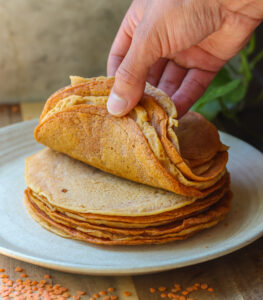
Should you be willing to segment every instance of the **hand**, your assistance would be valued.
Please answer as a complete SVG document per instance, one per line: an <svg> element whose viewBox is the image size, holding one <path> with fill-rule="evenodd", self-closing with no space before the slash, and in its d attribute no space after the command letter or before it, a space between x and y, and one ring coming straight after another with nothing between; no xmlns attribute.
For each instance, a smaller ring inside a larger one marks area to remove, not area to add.
<svg viewBox="0 0 263 300"><path fill-rule="evenodd" d="M177 108L180 117L200 98L217 73L224 64L241 50L247 42L251 34L263 19L263 0L257 0L157 0L134 0L125 17L116 36L108 58L108 76L115 75L115 82L107 106L110 113L120 117L127 114L138 102L142 96L146 81L163 90L171 97Z"/></svg>

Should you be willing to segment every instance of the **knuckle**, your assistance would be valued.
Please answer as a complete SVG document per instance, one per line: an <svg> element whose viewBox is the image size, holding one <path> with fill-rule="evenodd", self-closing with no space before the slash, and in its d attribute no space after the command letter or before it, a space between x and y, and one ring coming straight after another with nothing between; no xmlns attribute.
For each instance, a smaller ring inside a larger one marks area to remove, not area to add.
<svg viewBox="0 0 263 300"><path fill-rule="evenodd" d="M133 38L133 42L136 47L140 53L147 53L147 55L154 55L157 51L159 47L158 43L158 39L156 38L157 34L154 28L153 27L142 24L140 24L137 28L134 34Z"/></svg>
<svg viewBox="0 0 263 300"><path fill-rule="evenodd" d="M140 30L136 30L133 37L133 41L134 45L136 45L137 48L143 50L147 50L149 47L149 45L151 42L150 34L146 31Z"/></svg>
<svg viewBox="0 0 263 300"><path fill-rule="evenodd" d="M123 84L131 86L137 85L137 84L141 82L131 69L126 67L127 66L120 66L117 71L115 75L115 78L116 82L120 82Z"/></svg>
<svg viewBox="0 0 263 300"><path fill-rule="evenodd" d="M176 82L172 80L167 78L168 79L165 79L161 82L162 86L165 90L177 90L180 86L180 82Z"/></svg>
<svg viewBox="0 0 263 300"><path fill-rule="evenodd" d="M202 93L206 90L207 86L205 84L198 80L194 78L189 78L188 77L187 82L188 87L197 92Z"/></svg>

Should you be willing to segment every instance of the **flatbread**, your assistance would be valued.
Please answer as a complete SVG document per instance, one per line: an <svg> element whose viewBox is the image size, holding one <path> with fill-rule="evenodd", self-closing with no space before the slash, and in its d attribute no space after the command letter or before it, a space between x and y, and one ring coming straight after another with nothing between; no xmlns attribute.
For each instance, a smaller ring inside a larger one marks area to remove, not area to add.
<svg viewBox="0 0 263 300"><path fill-rule="evenodd" d="M27 186L38 195L46 198L49 203L57 207L77 212L99 214L129 216L140 216L151 215L179 208L192 203L198 199L196 198L183 196L163 190L147 186L123 179L101 171L50 149L45 149L37 153L26 159L25 178ZM227 174L221 181L220 186L225 185Z"/></svg>
<svg viewBox="0 0 263 300"><path fill-rule="evenodd" d="M87 232L83 232L80 228L74 228L67 225L59 223L51 218L27 197L27 193L25 193L25 203L29 212L37 222L49 230L62 236L69 237L97 244L114 245L131 245L159 243L163 243L179 239L183 239L199 231L213 226L223 219L229 210L230 206L231 192L217 204L215 204L208 212L183 220L181 224L175 223L170 225L170 227L160 227L159 233L157 227L155 230L151 229L152 235L142 234L137 235L113 234L109 234L106 229L104 231L88 230Z"/></svg>
<svg viewBox="0 0 263 300"><path fill-rule="evenodd" d="M55 206L50 204L46 198L35 193L31 190L27 188L28 197L39 206L41 206L43 211L43 206L47 206L51 212L60 217L64 215L69 218L81 221L87 222L92 225L104 225L113 227L124 228L142 228L154 226L163 225L171 222L183 219L190 216L197 214L207 209L212 205L219 201L229 190L229 179L222 189L216 192L203 199L200 199L190 204L177 209L172 210L157 214L153 215L137 216L133 216L107 215L87 213L78 213L71 210L66 210Z"/></svg>
<svg viewBox="0 0 263 300"><path fill-rule="evenodd" d="M147 84L144 97L129 115L119 118L109 115L106 108L106 104L110 90L114 82L113 78L100 77L87 79L75 77L72 85L58 91L49 98L42 113L40 124L35 130L35 136L36 140L59 152L64 153L72 157L109 173L148 185L165 189L181 195L193 197L204 197L218 188L217 183L225 174L225 167L228 158L227 153L222 147L217 131L213 125L198 115L190 113L194 118L195 126L204 127L205 131L203 135L191 135L190 130L183 130L189 135L191 139L195 138L191 146L196 156L193 167L200 167L192 170L187 159L192 159L183 146L184 151L180 151L180 141L177 136L175 129L178 124L176 108L169 97L163 92ZM206 151L204 146L206 133L211 142ZM213 158L213 163L208 166L208 161ZM183 122L183 128L187 128L184 124L188 122ZM198 154L202 148L202 155ZM186 138L186 143L190 140ZM201 166L205 163L205 168Z"/></svg>

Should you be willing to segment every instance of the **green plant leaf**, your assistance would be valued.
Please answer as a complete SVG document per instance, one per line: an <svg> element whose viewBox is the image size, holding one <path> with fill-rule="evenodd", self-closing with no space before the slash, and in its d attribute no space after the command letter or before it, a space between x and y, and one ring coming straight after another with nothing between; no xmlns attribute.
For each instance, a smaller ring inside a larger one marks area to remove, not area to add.
<svg viewBox="0 0 263 300"><path fill-rule="evenodd" d="M257 63L263 59L263 50L261 51L257 54L255 58L253 58L251 62L249 64L249 68L252 69L256 66Z"/></svg>
<svg viewBox="0 0 263 300"><path fill-rule="evenodd" d="M244 75L244 79L247 83L251 81L252 77L251 68L250 70L249 64L247 58L247 57L244 50L241 50L241 57L242 71Z"/></svg>
<svg viewBox="0 0 263 300"><path fill-rule="evenodd" d="M190 109L200 113L201 114L207 119L211 121L214 119L221 110L221 107L218 101L219 100L213 100L209 102L203 105L203 106L196 110L193 109L195 108Z"/></svg>
<svg viewBox="0 0 263 300"><path fill-rule="evenodd" d="M239 53L231 59L224 67L225 68L226 68L228 72L230 77L233 79L240 79L242 77L241 68L241 54Z"/></svg>
<svg viewBox="0 0 263 300"><path fill-rule="evenodd" d="M238 79L228 82L222 85L218 84L218 83L215 77L215 79L214 82L210 85L205 93L194 105L194 109L198 109L203 105L208 102L216 99L225 95L229 93L233 90L237 88L241 81Z"/></svg>
<svg viewBox="0 0 263 300"><path fill-rule="evenodd" d="M227 69L225 65L217 74L213 81L212 81L211 85L214 86L219 86L224 84L227 83L232 80L232 78L229 71Z"/></svg>
<svg viewBox="0 0 263 300"><path fill-rule="evenodd" d="M254 52L256 44L256 37L254 32L253 34L247 46L247 47L244 48L245 52L247 55L251 55Z"/></svg>
<svg viewBox="0 0 263 300"><path fill-rule="evenodd" d="M247 46L227 63L218 73L202 97L193 105L192 110L197 111L205 116L207 119L212 120L221 112L224 116L237 122L237 114L245 105L247 101L251 101L253 99L247 99L246 96L250 83L253 77L253 70L258 62L263 59L263 50L256 55L253 54L255 50L256 40L255 34L253 34ZM260 94L254 101L261 99L263 94Z"/></svg>
<svg viewBox="0 0 263 300"><path fill-rule="evenodd" d="M234 104L239 103L245 96L247 92L247 85L246 85L241 82L240 82L238 86L234 89L228 93L226 95L222 96L222 99L226 105L226 103Z"/></svg>

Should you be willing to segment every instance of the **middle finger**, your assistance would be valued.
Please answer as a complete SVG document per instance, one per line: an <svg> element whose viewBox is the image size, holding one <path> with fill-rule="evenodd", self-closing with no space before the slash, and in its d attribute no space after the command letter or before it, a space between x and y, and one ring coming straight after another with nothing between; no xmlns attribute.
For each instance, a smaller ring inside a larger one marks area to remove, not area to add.
<svg viewBox="0 0 263 300"><path fill-rule="evenodd" d="M169 60L164 70L160 79L157 87L165 92L171 97L179 88L183 80L187 73L187 69L184 68L178 65L173 61Z"/></svg>

